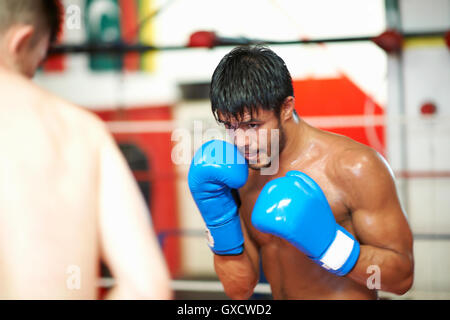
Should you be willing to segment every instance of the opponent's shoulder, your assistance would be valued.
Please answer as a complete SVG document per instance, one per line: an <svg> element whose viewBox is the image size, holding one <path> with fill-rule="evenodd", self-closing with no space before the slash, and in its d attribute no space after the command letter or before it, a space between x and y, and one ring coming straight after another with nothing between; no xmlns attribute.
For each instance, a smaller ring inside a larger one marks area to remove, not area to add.
<svg viewBox="0 0 450 320"><path fill-rule="evenodd" d="M114 140L104 121L97 115L89 109L79 106L64 99L50 93L43 91L45 97L46 103L41 105L41 111L42 113L41 120L47 123L49 127L53 127L52 134L57 134L56 140L67 146L74 145L77 151L83 149L86 154L97 154L105 146L114 145Z"/></svg>
<svg viewBox="0 0 450 320"><path fill-rule="evenodd" d="M79 106L60 97L40 87L35 87L36 93L40 98L40 103L37 103L36 106L42 118L53 122L61 128L61 133L65 133L69 136L87 140L91 142L95 141L98 136L103 136L108 132L105 123L94 113L85 107Z"/></svg>
<svg viewBox="0 0 450 320"><path fill-rule="evenodd" d="M54 110L58 112L62 119L64 121L71 126L75 127L75 129L85 128L95 130L105 130L105 126L103 121L94 113L86 108L77 105L55 96L52 96L51 99Z"/></svg>

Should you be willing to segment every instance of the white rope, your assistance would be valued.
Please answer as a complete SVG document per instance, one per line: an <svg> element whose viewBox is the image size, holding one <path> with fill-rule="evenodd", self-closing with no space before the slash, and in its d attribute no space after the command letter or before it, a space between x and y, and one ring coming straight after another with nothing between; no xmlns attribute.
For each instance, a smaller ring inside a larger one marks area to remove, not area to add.
<svg viewBox="0 0 450 320"><path fill-rule="evenodd" d="M141 121L107 121L106 124L109 130L113 133L169 133L173 131L176 127L174 126L176 125L175 121L169 120L145 120Z"/></svg>
<svg viewBox="0 0 450 320"><path fill-rule="evenodd" d="M406 117L402 116L372 115L337 115L335 116L310 116L302 117L303 120L311 125L324 129L339 128L369 127L380 126L397 125L401 124L410 125L428 124L433 125L441 125L447 127L450 122L450 117L446 116L412 116ZM178 122L173 120L131 120L129 121L106 121L106 125L112 133L171 133L177 128L182 128Z"/></svg>
<svg viewBox="0 0 450 320"><path fill-rule="evenodd" d="M206 281L184 280L171 280L171 286L172 290L177 291L207 292L224 292L223 284L219 281ZM261 294L271 294L271 289L269 284L261 284L257 284L254 290L254 293ZM100 278L99 286L103 288L110 288L114 286L115 282L114 278Z"/></svg>
<svg viewBox="0 0 450 320"><path fill-rule="evenodd" d="M172 290L177 291L206 292L225 292L220 281L202 281L180 280L171 280L171 286ZM427 292L412 290L411 291L402 296L400 296L382 291L379 292L380 298L395 299L443 299L447 300L450 299L450 293L446 292ZM254 293L257 294L271 294L270 284L258 284L255 288ZM100 287L107 288L113 287L116 281L112 278L101 278L99 285Z"/></svg>

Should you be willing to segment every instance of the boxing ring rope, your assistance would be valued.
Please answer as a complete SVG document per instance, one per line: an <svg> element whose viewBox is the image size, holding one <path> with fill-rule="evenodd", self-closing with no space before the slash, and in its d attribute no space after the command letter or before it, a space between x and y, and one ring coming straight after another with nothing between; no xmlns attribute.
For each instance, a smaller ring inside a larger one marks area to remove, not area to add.
<svg viewBox="0 0 450 320"><path fill-rule="evenodd" d="M379 35L371 35L356 37L326 38L316 39L295 39L287 41L277 41L266 39L253 39L242 37L235 38L227 37L222 37L213 32L203 31L199 31L192 34L188 45L168 46L158 46L139 44L128 44L121 41L108 43L102 43L98 42L94 43L74 44L61 44L53 45L48 52L50 56L54 55L79 53L88 54L110 53L111 54L123 54L132 52L143 53L150 51L166 51L183 50L195 48L209 48L229 46L248 45L256 44L263 45L301 45L331 43L346 43L353 42L370 41L389 51L396 51L401 49L401 43L405 40L419 38L432 38L441 37L447 39L450 35L450 31L446 30L430 32L402 33L395 30L388 30Z"/></svg>
<svg viewBox="0 0 450 320"><path fill-rule="evenodd" d="M340 128L345 128L385 126L387 130L401 124L413 126L422 125L434 125L439 126L439 130L448 130L450 133L450 116L408 116L388 117L384 115L338 115L334 116L314 116L302 117L303 120L309 124L323 129ZM107 121L106 124L111 133L115 134L152 133L171 133L178 129L185 129L192 133L188 126L180 126L179 122L172 120L143 120L138 121ZM442 170L401 170L395 170L395 175L396 179L423 179L450 178L450 171ZM163 176L156 174L152 174L145 178L150 180L162 178L169 178L171 179L182 178L181 174L172 174L167 176Z"/></svg>

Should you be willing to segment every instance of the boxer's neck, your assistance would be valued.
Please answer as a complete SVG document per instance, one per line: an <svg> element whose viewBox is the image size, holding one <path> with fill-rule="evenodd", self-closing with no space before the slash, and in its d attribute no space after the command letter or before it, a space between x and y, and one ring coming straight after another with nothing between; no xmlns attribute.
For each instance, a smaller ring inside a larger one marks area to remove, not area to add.
<svg viewBox="0 0 450 320"><path fill-rule="evenodd" d="M297 120L293 119L287 123L283 127L286 139L284 148L280 154L280 166L281 168L290 166L292 162L298 160L298 155L307 153L310 148L310 134L309 125L301 119Z"/></svg>
<svg viewBox="0 0 450 320"><path fill-rule="evenodd" d="M0 72L5 73L9 71L9 70L0 57Z"/></svg>
<svg viewBox="0 0 450 320"><path fill-rule="evenodd" d="M4 74L15 75L21 75L21 73L17 70L12 67L0 58L0 72Z"/></svg>

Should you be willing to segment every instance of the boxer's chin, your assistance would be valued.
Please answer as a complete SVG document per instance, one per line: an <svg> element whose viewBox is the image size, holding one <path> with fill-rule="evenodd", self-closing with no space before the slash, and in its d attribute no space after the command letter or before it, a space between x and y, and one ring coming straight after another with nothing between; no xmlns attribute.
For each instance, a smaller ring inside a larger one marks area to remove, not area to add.
<svg viewBox="0 0 450 320"><path fill-rule="evenodd" d="M263 169L271 166L271 164L269 163L267 164L260 164L250 165L249 163L248 167L253 170L258 171L259 171Z"/></svg>
<svg viewBox="0 0 450 320"><path fill-rule="evenodd" d="M248 166L249 168L255 170L260 170L267 167L270 167L271 163L270 158L268 157L259 157L256 160L252 158L248 159L247 158Z"/></svg>

